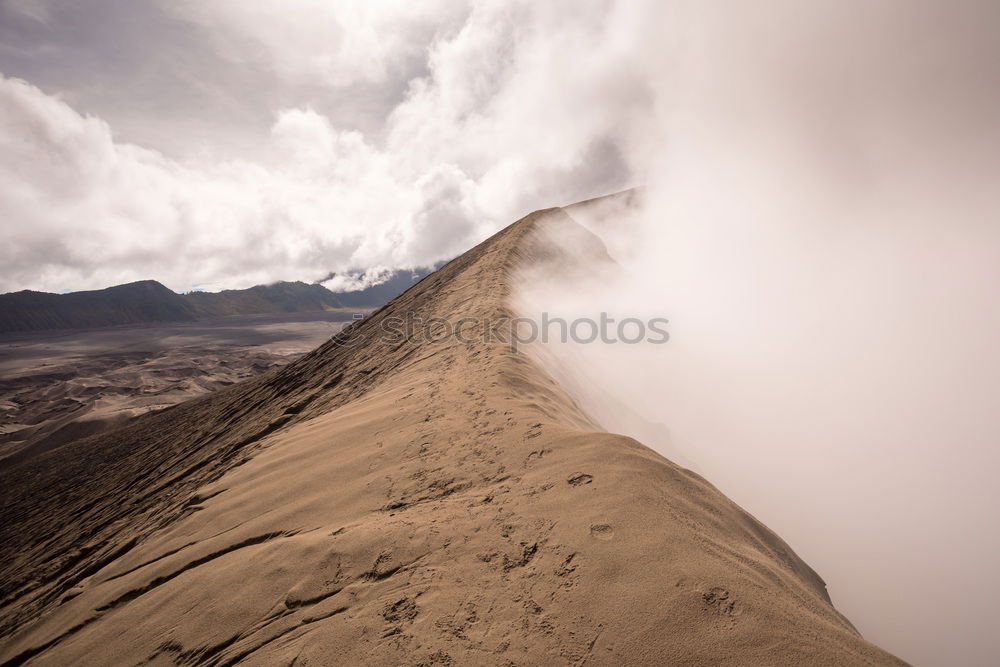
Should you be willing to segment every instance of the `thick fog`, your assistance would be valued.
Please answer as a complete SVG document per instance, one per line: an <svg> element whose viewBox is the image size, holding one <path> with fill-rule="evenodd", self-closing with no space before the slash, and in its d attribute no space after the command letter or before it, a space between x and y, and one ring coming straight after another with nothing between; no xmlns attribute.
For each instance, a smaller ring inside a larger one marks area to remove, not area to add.
<svg viewBox="0 0 1000 667"><path fill-rule="evenodd" d="M604 429L626 433L701 474L784 538L826 580L834 603L868 639L917 664L983 665L996 663L998 521L1000 453L1000 215L997 79L1000 67L996 5L881 2L818 9L813 3L780 3L782 20L760 8L703 5L684 14L684 30L659 48L656 120L643 195L565 210L604 241L619 271L584 258L594 269L592 282L528 272L515 301L524 316L668 318L667 344L537 343L527 350L568 386Z"/></svg>

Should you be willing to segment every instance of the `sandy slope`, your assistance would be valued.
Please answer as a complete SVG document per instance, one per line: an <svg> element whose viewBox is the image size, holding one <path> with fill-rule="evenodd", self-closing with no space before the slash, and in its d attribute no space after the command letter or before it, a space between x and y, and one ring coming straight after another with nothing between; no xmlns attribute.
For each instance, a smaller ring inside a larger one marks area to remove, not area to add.
<svg viewBox="0 0 1000 667"><path fill-rule="evenodd" d="M19 465L0 479L3 531L2 660L43 664L337 664L412 665L645 664L898 664L897 660L866 642L830 604L822 581L783 542L702 480L628 438L597 432L563 391L526 358L499 343L447 341L434 344L385 340L376 334L385 318L408 311L447 318L506 316L510 269L540 257L529 236L536 225L560 224L567 234L584 234L557 209L531 215L436 272L337 341L280 370L139 420L126 429L76 443Z"/></svg>

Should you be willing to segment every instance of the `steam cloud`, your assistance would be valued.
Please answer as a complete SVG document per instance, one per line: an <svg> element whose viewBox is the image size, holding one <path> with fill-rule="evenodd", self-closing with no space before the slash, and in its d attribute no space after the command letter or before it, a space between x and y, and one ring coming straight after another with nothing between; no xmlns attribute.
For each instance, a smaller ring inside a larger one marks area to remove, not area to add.
<svg viewBox="0 0 1000 667"><path fill-rule="evenodd" d="M1000 194L991 183L1000 168L1000 108L994 83L1000 73L997 8L983 3L830 3L773 3L723 7L716 3L684 6L682 29L665 43L656 80L656 143L666 148L650 164L641 205L629 206L625 198L567 209L572 216L604 241L620 270L601 269L589 284L574 276L525 274L517 299L522 316L596 317L598 313L670 319L670 344L659 346L544 344L531 350L605 428L629 434L702 474L782 536L826 579L835 604L874 642L917 664L988 665L997 653L991 606L997 591L992 564L1000 544L995 514L1000 498L993 478L1000 462L996 444L1000 421L1000 242Z"/></svg>

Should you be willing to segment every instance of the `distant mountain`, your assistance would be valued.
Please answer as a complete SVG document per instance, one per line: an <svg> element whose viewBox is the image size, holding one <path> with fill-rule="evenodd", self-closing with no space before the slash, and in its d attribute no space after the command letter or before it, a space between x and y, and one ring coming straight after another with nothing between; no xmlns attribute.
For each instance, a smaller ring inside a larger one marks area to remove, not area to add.
<svg viewBox="0 0 1000 667"><path fill-rule="evenodd" d="M196 292L180 295L198 318L253 314L262 314L319 311L335 309L344 307L337 295L320 285L301 282L280 282L270 285L261 285L241 290L225 290L213 293L207 292Z"/></svg>
<svg viewBox="0 0 1000 667"><path fill-rule="evenodd" d="M147 280L96 290L57 294L28 290L0 295L0 332L81 329L145 323L182 322L218 317L246 315L320 311L340 308L362 310L378 308L420 280L434 269L398 271L386 282L356 291L335 293L319 284L309 284L302 282L281 282L238 290L177 294L155 280Z"/></svg>
<svg viewBox="0 0 1000 667"><path fill-rule="evenodd" d="M146 280L98 290L56 294L28 290L0 295L0 331L31 331L36 330L89 328L138 323L194 321L196 317L195 309L181 296L154 280Z"/></svg>

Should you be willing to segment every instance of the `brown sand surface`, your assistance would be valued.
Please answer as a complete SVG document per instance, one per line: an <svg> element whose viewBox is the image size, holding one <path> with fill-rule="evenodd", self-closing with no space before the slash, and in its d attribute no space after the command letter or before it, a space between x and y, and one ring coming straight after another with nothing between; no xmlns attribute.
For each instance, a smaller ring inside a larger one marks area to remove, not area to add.
<svg viewBox="0 0 1000 667"><path fill-rule="evenodd" d="M284 365L310 351L337 332L353 316L347 312L320 312L222 318L192 323L132 326L67 332L0 334L0 468L49 449L121 425L141 414L166 407Z"/></svg>
<svg viewBox="0 0 1000 667"><path fill-rule="evenodd" d="M61 447L0 472L2 589L0 601L0 661L51 665L168 664L355 665L529 665L902 664L865 640L831 605L822 581L783 541L700 478L626 437L600 432L564 392L525 355L499 343L449 338L437 343L385 339L378 331L387 318L407 312L450 319L507 316L511 272L529 262L553 260L531 241L536 226L559 225L565 234L586 234L557 209L530 215L433 274L336 340L283 368L139 419L126 427Z"/></svg>

